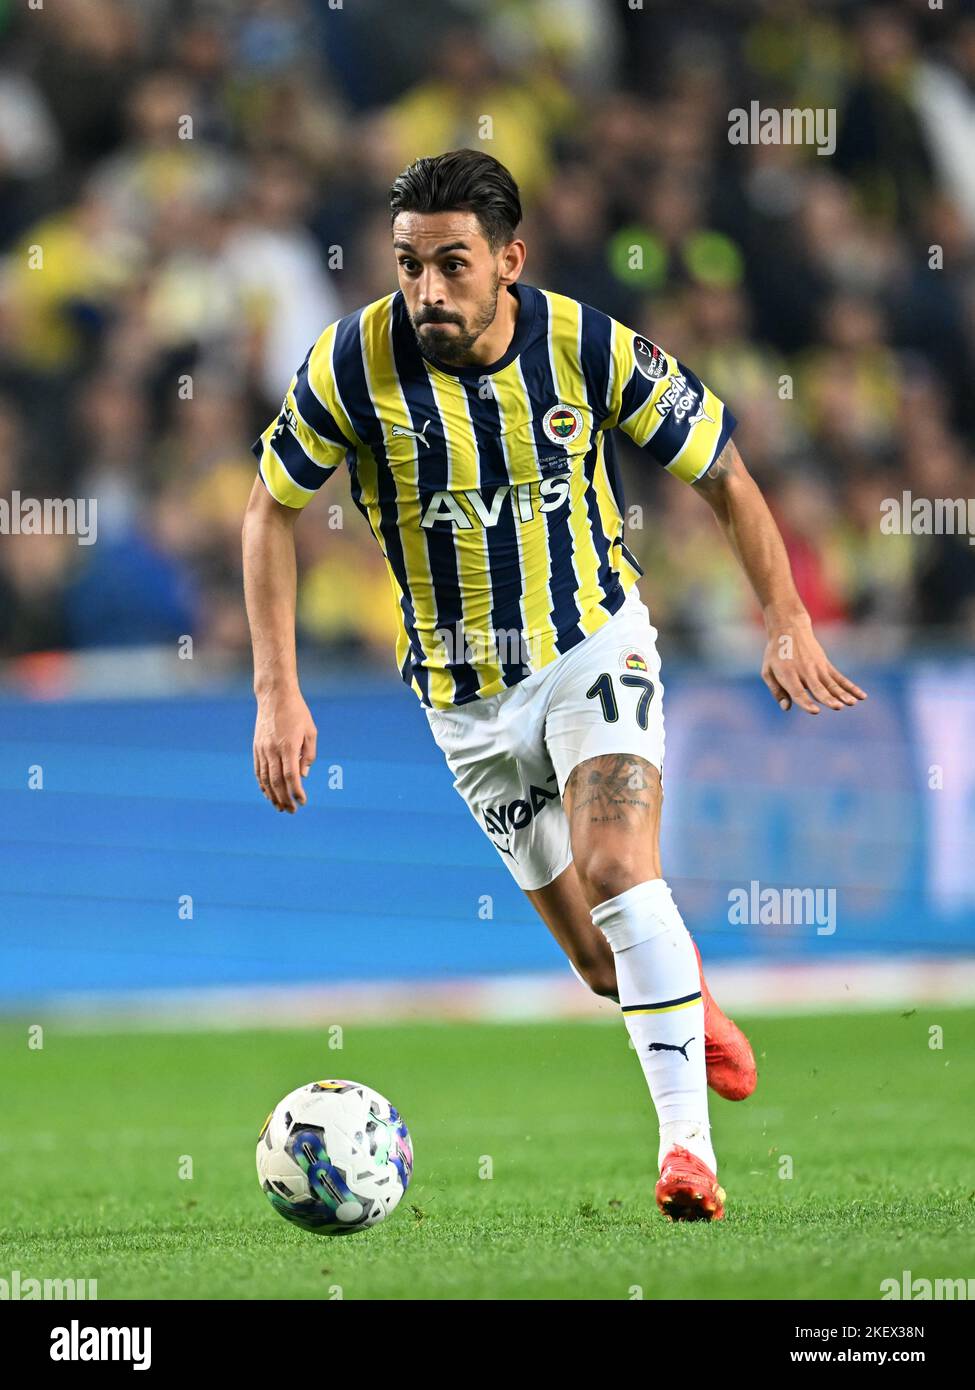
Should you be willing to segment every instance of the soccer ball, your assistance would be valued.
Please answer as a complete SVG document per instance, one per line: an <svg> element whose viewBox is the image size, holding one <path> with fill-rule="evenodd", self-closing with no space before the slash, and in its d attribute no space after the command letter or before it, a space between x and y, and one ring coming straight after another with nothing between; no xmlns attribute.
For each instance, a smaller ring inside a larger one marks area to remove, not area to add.
<svg viewBox="0 0 975 1390"><path fill-rule="evenodd" d="M321 1080L304 1085L286 1095L268 1117L260 1133L256 1156L259 1184L276 1210L288 1220L319 1234L340 1235L377 1225L395 1209L409 1184L413 1166L412 1144L407 1127L396 1109L378 1092L350 1080Z"/></svg>

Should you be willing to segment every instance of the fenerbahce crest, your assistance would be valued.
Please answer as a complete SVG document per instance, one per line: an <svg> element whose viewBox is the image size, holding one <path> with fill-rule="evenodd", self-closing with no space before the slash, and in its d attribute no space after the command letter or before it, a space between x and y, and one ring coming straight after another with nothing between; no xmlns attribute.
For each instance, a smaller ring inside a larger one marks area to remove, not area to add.
<svg viewBox="0 0 975 1390"><path fill-rule="evenodd" d="M543 432L552 443L566 445L575 441L583 431L584 423L582 413L575 408L560 403L547 411L542 421Z"/></svg>

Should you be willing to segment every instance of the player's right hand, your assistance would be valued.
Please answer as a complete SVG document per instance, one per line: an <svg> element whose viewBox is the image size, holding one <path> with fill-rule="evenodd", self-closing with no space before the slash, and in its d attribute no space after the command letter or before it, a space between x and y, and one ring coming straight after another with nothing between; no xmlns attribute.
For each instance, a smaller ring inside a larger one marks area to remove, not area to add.
<svg viewBox="0 0 975 1390"><path fill-rule="evenodd" d="M255 775L263 793L276 809L293 814L299 805L306 804L307 799L302 783L315 760L317 748L317 731L310 712L300 693L296 690L285 694L278 693L259 696L254 741L254 765Z"/></svg>

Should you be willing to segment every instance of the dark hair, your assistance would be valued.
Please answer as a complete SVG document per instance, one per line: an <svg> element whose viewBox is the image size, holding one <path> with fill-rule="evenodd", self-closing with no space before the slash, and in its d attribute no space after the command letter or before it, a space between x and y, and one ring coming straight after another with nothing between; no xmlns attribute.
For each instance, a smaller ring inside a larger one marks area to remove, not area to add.
<svg viewBox="0 0 975 1390"><path fill-rule="evenodd" d="M392 219L402 212L434 213L448 211L470 211L476 215L492 251L511 241L523 215L517 186L508 169L491 155L470 149L459 149L431 157L422 157L406 168L395 180L390 190L389 201Z"/></svg>

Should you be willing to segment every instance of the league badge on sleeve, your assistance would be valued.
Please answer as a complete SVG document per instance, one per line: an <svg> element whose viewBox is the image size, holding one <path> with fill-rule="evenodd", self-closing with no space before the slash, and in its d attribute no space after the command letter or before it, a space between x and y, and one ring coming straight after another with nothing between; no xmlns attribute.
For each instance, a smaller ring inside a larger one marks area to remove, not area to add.
<svg viewBox="0 0 975 1390"><path fill-rule="evenodd" d="M660 380L666 373L668 368L666 355L657 345L638 335L634 337L633 346L636 365L643 376L652 381Z"/></svg>

